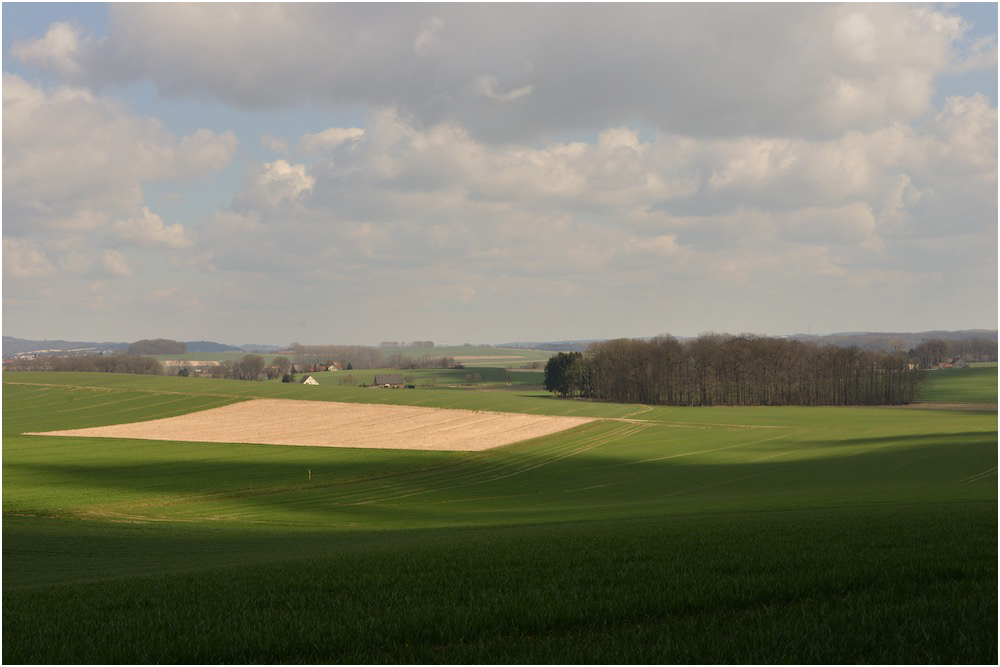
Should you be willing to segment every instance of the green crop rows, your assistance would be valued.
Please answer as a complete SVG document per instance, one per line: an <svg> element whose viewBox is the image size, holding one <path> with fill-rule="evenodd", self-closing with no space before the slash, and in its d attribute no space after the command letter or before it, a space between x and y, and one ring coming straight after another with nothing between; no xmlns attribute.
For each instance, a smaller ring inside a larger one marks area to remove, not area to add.
<svg viewBox="0 0 1000 667"><path fill-rule="evenodd" d="M935 371L922 400L983 403L981 410L886 408L661 408L555 399L529 387L486 382L478 388L430 386L407 390L91 374L5 373L3 379L3 661L10 663L743 663L995 663L997 658L997 428L995 367L971 373ZM40 436L25 433L155 419L219 406L256 397L384 403L596 417L600 420L556 435L479 453L344 449Z"/></svg>

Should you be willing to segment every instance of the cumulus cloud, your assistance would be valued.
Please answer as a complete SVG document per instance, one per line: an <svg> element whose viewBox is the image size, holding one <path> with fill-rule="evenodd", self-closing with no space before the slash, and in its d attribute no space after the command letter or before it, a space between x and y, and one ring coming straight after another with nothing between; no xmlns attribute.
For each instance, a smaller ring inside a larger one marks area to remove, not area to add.
<svg viewBox="0 0 1000 667"><path fill-rule="evenodd" d="M83 70L80 59L85 47L78 28L67 22L55 22L49 28L45 36L36 40L13 42L10 51L11 56L31 66L52 70L60 76L69 79L79 76Z"/></svg>
<svg viewBox="0 0 1000 667"><path fill-rule="evenodd" d="M765 318L748 306L759 294L782 295L785 310L820 313L807 295L822 295L830 312L888 296L903 304L907 290L954 290L971 275L995 277L997 110L986 95L934 96L940 75L995 65L995 40L969 45L969 27L947 8L904 5L667 5L646 5L113 5L107 38L95 41L63 25L11 52L24 63L50 70L71 83L46 87L4 74L4 274L22 287L44 286L62 276L97 279L102 290L135 284L133 304L161 302L216 304L278 303L300 313L309 298L413 321L438 317L455 331L496 304L539 320L577 317L614 336L608 322L687 310L702 318L698 330L733 326L713 323L703 308L745 318L744 331ZM169 105L190 98L234 116L233 126L172 133L168 120L133 114L109 85L149 79ZM239 191L217 194L204 180L231 164L240 140L249 147L226 175ZM265 126L260 109L309 106L282 127ZM178 221L171 214L199 196L212 189L214 207ZM150 184L166 183L183 198L146 200ZM670 330L668 321L636 335ZM184 278L201 284L174 287Z"/></svg>
<svg viewBox="0 0 1000 667"><path fill-rule="evenodd" d="M117 221L111 225L108 234L108 239L117 244L144 247L177 249L191 247L192 241L184 227L180 224L166 225L160 216L150 211L149 207L143 207L141 215L130 219Z"/></svg>
<svg viewBox="0 0 1000 667"><path fill-rule="evenodd" d="M970 97L953 96L946 100L945 108L935 118L939 138L938 153L940 159L946 160L950 168L967 175L977 173L986 180L997 181L997 162L998 120L997 109L991 106L984 94Z"/></svg>
<svg viewBox="0 0 1000 667"><path fill-rule="evenodd" d="M17 279L32 279L46 277L53 275L55 270L53 265L43 250L36 243L21 239L4 237L2 245L3 249L3 272L5 276Z"/></svg>
<svg viewBox="0 0 1000 667"><path fill-rule="evenodd" d="M343 107L395 105L427 126L451 119L481 138L532 140L557 131L639 120L663 131L706 136L795 132L798 136L828 136L850 129L869 130L893 119L923 113L930 107L936 75L962 68L989 66L995 49L983 44L966 53L954 46L970 27L947 10L905 5L732 5L720 12L718 7L677 4L531 6L250 4L241 6L128 4L112 5L109 37L84 44L66 25L16 52L38 64L65 70L85 61L90 81L129 81L148 76L164 93L214 97L243 107L278 108L312 100Z"/></svg>
<svg viewBox="0 0 1000 667"><path fill-rule="evenodd" d="M476 77L476 86L481 94L491 99L503 102L508 102L529 95L533 89L533 85L523 85L509 90L503 91L498 90L501 84L496 76L487 74Z"/></svg>
<svg viewBox="0 0 1000 667"><path fill-rule="evenodd" d="M184 181L210 174L229 162L237 142L233 132L217 133L203 129L180 138L167 131L158 119L131 115L114 99L98 96L83 88L62 86L50 91L5 72L3 76L4 148L3 178L6 192L3 201L5 234L24 234L47 230L94 230L115 220L141 212L143 184L168 180Z"/></svg>
<svg viewBox="0 0 1000 667"><path fill-rule="evenodd" d="M276 152L287 156L290 152L289 145L285 140L266 134L261 137L261 144L265 147Z"/></svg>
<svg viewBox="0 0 1000 667"><path fill-rule="evenodd" d="M120 277L127 277L135 275L127 259L121 252L110 249L105 249L101 255L99 267L101 273L107 276Z"/></svg>
<svg viewBox="0 0 1000 667"><path fill-rule="evenodd" d="M307 153L313 153L318 151L334 149L348 142L355 142L364 136L365 130L361 128L346 128L332 127L320 132L303 135L299 143L299 148Z"/></svg>
<svg viewBox="0 0 1000 667"><path fill-rule="evenodd" d="M168 157L173 157L174 164L163 165L169 169L165 172L176 179L198 178L208 173L220 170L230 162L238 142L235 135L230 129L220 134L201 127L192 134L181 138L174 155Z"/></svg>
<svg viewBox="0 0 1000 667"><path fill-rule="evenodd" d="M314 186L316 180L308 171L305 164L292 164L283 159L261 164L251 170L250 187L237 198L239 208L249 208L258 207L271 208L297 202L300 197Z"/></svg>
<svg viewBox="0 0 1000 667"><path fill-rule="evenodd" d="M444 21L434 15L421 24L418 32L414 40L414 52L418 55L426 55L442 47L442 33L445 25Z"/></svg>

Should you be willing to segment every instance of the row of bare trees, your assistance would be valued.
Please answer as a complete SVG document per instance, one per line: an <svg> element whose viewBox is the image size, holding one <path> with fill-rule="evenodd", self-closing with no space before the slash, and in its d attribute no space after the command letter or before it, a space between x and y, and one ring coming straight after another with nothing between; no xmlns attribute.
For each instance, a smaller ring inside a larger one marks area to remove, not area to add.
<svg viewBox="0 0 1000 667"><path fill-rule="evenodd" d="M163 373L162 363L151 357L122 354L87 354L83 355L51 356L47 355L29 359L17 359L5 365L6 369L12 370L35 371L85 372L123 373L151 375L158 375Z"/></svg>
<svg viewBox="0 0 1000 667"><path fill-rule="evenodd" d="M706 334L683 343L668 335L648 340L619 339L593 344L586 353L557 354L546 367L546 388L561 394L619 402L687 406L735 405L740 406L775 405L863 405L904 404L912 401L923 374L911 368L906 355L831 346L819 346L792 340L752 335Z"/></svg>
<svg viewBox="0 0 1000 667"><path fill-rule="evenodd" d="M453 357L447 356L422 355L419 357L408 356L399 354L394 354L384 358L382 364L387 368L410 369L432 369L436 368L443 369L452 368L456 367L456 363Z"/></svg>
<svg viewBox="0 0 1000 667"><path fill-rule="evenodd" d="M346 368L349 366L354 369L391 368L409 369L422 368L451 368L456 365L453 357L425 354L418 357L412 355L396 354L385 356L378 348L354 345L302 345L294 342L289 348L296 365L300 366L338 361ZM434 343L430 341L416 341L408 346L432 348ZM407 345L401 344L396 347L407 347Z"/></svg>
<svg viewBox="0 0 1000 667"><path fill-rule="evenodd" d="M933 368L942 363L960 363L965 364L977 362L997 362L997 341L979 338L948 340L935 338L922 342L908 352L910 357L923 368Z"/></svg>
<svg viewBox="0 0 1000 667"><path fill-rule="evenodd" d="M367 369L384 367L385 362L379 350L375 347L355 345L303 345L296 343L292 343L289 348L296 365L304 365L326 363L332 360L340 361L346 369L349 363L353 369Z"/></svg>
<svg viewBox="0 0 1000 667"><path fill-rule="evenodd" d="M217 365L207 367L203 370L204 374L215 378L254 381L264 378L270 379L280 378L285 375L289 375L292 368L291 362L285 357L276 357L269 365L262 356L254 354L247 354L239 359L222 361Z"/></svg>

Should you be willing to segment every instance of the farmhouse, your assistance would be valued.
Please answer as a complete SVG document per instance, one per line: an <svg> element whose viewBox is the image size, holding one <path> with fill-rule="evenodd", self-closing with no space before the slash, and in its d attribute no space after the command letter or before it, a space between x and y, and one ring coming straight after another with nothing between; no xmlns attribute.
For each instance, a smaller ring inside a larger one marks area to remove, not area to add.
<svg viewBox="0 0 1000 667"><path fill-rule="evenodd" d="M309 375L305 375L298 383L309 385L318 385L319 383L313 376Z"/></svg>
<svg viewBox="0 0 1000 667"><path fill-rule="evenodd" d="M404 381L401 374L387 374L383 375L375 375L373 386L384 388L402 388L404 385Z"/></svg>

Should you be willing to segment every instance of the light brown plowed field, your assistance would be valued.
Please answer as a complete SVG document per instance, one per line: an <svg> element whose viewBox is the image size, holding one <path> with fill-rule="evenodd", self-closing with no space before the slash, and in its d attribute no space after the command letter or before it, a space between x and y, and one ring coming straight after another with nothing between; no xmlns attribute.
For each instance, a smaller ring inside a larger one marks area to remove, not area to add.
<svg viewBox="0 0 1000 667"><path fill-rule="evenodd" d="M577 417L559 417L404 406L270 399L258 399L170 418L100 427L47 432L43 435L52 435L190 441L338 447L461 451L479 451L561 431L594 420Z"/></svg>

